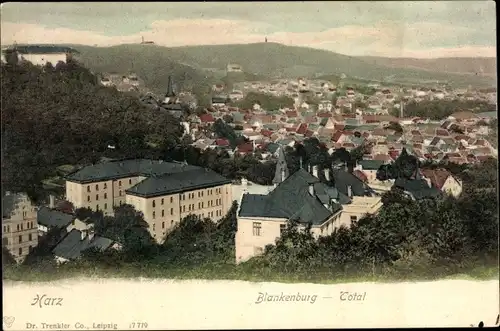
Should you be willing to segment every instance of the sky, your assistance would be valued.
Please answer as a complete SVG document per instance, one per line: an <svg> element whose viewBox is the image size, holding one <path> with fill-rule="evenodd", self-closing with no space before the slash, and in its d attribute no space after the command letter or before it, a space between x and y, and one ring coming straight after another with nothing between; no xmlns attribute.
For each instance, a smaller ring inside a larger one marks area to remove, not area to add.
<svg viewBox="0 0 500 331"><path fill-rule="evenodd" d="M91 3L2 3L1 8L1 45L34 43L53 44L65 43L107 46L125 43L139 43L142 37L159 45L172 47L190 45L225 44L237 44L263 42L267 38L271 42L322 49L353 56L375 56L429 58L446 57L496 57L496 20L495 1L463 1L339 2L335 1L269 2L230 2L114 3L97 2Z"/></svg>

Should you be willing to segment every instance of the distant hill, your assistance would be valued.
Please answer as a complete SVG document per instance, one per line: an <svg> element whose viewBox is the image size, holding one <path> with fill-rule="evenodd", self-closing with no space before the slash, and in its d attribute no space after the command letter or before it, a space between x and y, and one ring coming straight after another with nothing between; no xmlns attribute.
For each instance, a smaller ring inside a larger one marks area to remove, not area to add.
<svg viewBox="0 0 500 331"><path fill-rule="evenodd" d="M96 47L77 45L70 45L79 51L83 64L95 71L116 71L120 72L133 71L143 78L147 86L161 93L166 87L168 75L172 74L180 88L193 88L201 94L210 92L210 86L222 78L221 74L229 63L242 65L246 75L255 75L266 78L316 77L320 72L322 76L344 74L355 79L382 82L386 81L415 84L439 82L459 86L471 85L481 87L496 86L496 77L460 74L426 70L415 68L400 67L387 65L392 59L380 60L380 64L371 58L362 58L343 55L332 52L310 48L290 46L274 43L257 43L251 44L216 45L175 47L168 47L134 44L109 47Z"/></svg>
<svg viewBox="0 0 500 331"><path fill-rule="evenodd" d="M368 63L390 67L400 68L402 67L438 72L477 75L483 75L496 76L497 72L496 63L496 59L491 57L475 58L448 58L426 59L404 58L395 58L373 57L368 56L366 57L359 57Z"/></svg>

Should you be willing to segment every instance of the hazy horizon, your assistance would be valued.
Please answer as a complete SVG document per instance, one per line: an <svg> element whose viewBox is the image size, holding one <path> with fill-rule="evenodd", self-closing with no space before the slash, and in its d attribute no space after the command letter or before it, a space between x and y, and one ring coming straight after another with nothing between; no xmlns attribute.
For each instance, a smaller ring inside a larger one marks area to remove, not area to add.
<svg viewBox="0 0 500 331"><path fill-rule="evenodd" d="M264 2L135 3L7 3L1 5L1 34L2 46L10 44L75 44L93 46L114 46L122 44L139 44L143 38L159 46L172 47L211 45L253 44L267 40L289 46L299 46L325 50L351 56L374 56L399 58L496 57L496 30L495 3L491 1L361 2L306 2Z"/></svg>

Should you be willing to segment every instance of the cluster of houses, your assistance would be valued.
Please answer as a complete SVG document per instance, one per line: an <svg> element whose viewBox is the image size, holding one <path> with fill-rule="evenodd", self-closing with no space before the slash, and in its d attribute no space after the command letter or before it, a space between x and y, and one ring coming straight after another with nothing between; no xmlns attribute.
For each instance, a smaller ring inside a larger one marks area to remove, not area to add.
<svg viewBox="0 0 500 331"><path fill-rule="evenodd" d="M230 155L256 153L264 160L272 156L280 146L288 146L292 147L308 138L317 138L328 150L330 154L341 147L349 151L363 144L370 146L363 159L382 161L388 163L395 160L403 148L422 161L428 160L441 161L447 160L458 164L479 162L497 154L497 150L491 143L489 121L497 115L489 113L477 114L467 111L458 111L442 121L432 121L420 118L399 118L389 115L374 115L361 112L357 114L336 114L326 111L316 112L285 109L272 111L258 110L244 110L228 107L218 109L212 112L188 118L189 131L194 141L193 145L201 149L211 148L226 149ZM212 124L218 119L228 119L228 115L231 119L228 124L234 127L235 132L245 137L247 141L233 149L225 137L216 137L210 130ZM402 131L393 126L397 122Z"/></svg>
<svg viewBox="0 0 500 331"><path fill-rule="evenodd" d="M468 101L475 100L496 103L496 90L492 89L481 90L463 89L452 89L442 86L434 88L421 87L381 86L376 83L370 83L365 86L374 93L364 94L367 89L356 89L345 84L341 81L336 85L329 81L299 77L298 79L282 79L271 81L258 81L234 83L232 91L227 91L227 87L223 84L217 84L213 86L213 91L217 96L217 100L226 99L236 101L242 99L250 92L262 93L279 97L288 97L293 99L295 108L306 108L312 110L326 110L341 113L343 109L355 110L354 101L361 101L367 104L365 112L388 114L391 109L399 106L399 102L434 100L455 100ZM331 104L333 97L337 98L335 104ZM215 106L222 106L221 102L215 102ZM306 101L311 99L315 102Z"/></svg>

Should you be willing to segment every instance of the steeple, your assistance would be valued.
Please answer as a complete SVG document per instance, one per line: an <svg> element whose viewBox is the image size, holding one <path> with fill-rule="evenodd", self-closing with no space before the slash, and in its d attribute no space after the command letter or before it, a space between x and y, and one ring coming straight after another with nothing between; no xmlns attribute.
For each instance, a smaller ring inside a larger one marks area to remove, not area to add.
<svg viewBox="0 0 500 331"><path fill-rule="evenodd" d="M284 181L289 175L289 171L287 166L285 154L282 146L278 150L278 159L277 161L275 175L272 183L276 185Z"/></svg>
<svg viewBox="0 0 500 331"><path fill-rule="evenodd" d="M173 87L173 81L171 76L170 75L168 79L167 94L166 92L164 103L174 103L176 95L174 92Z"/></svg>

